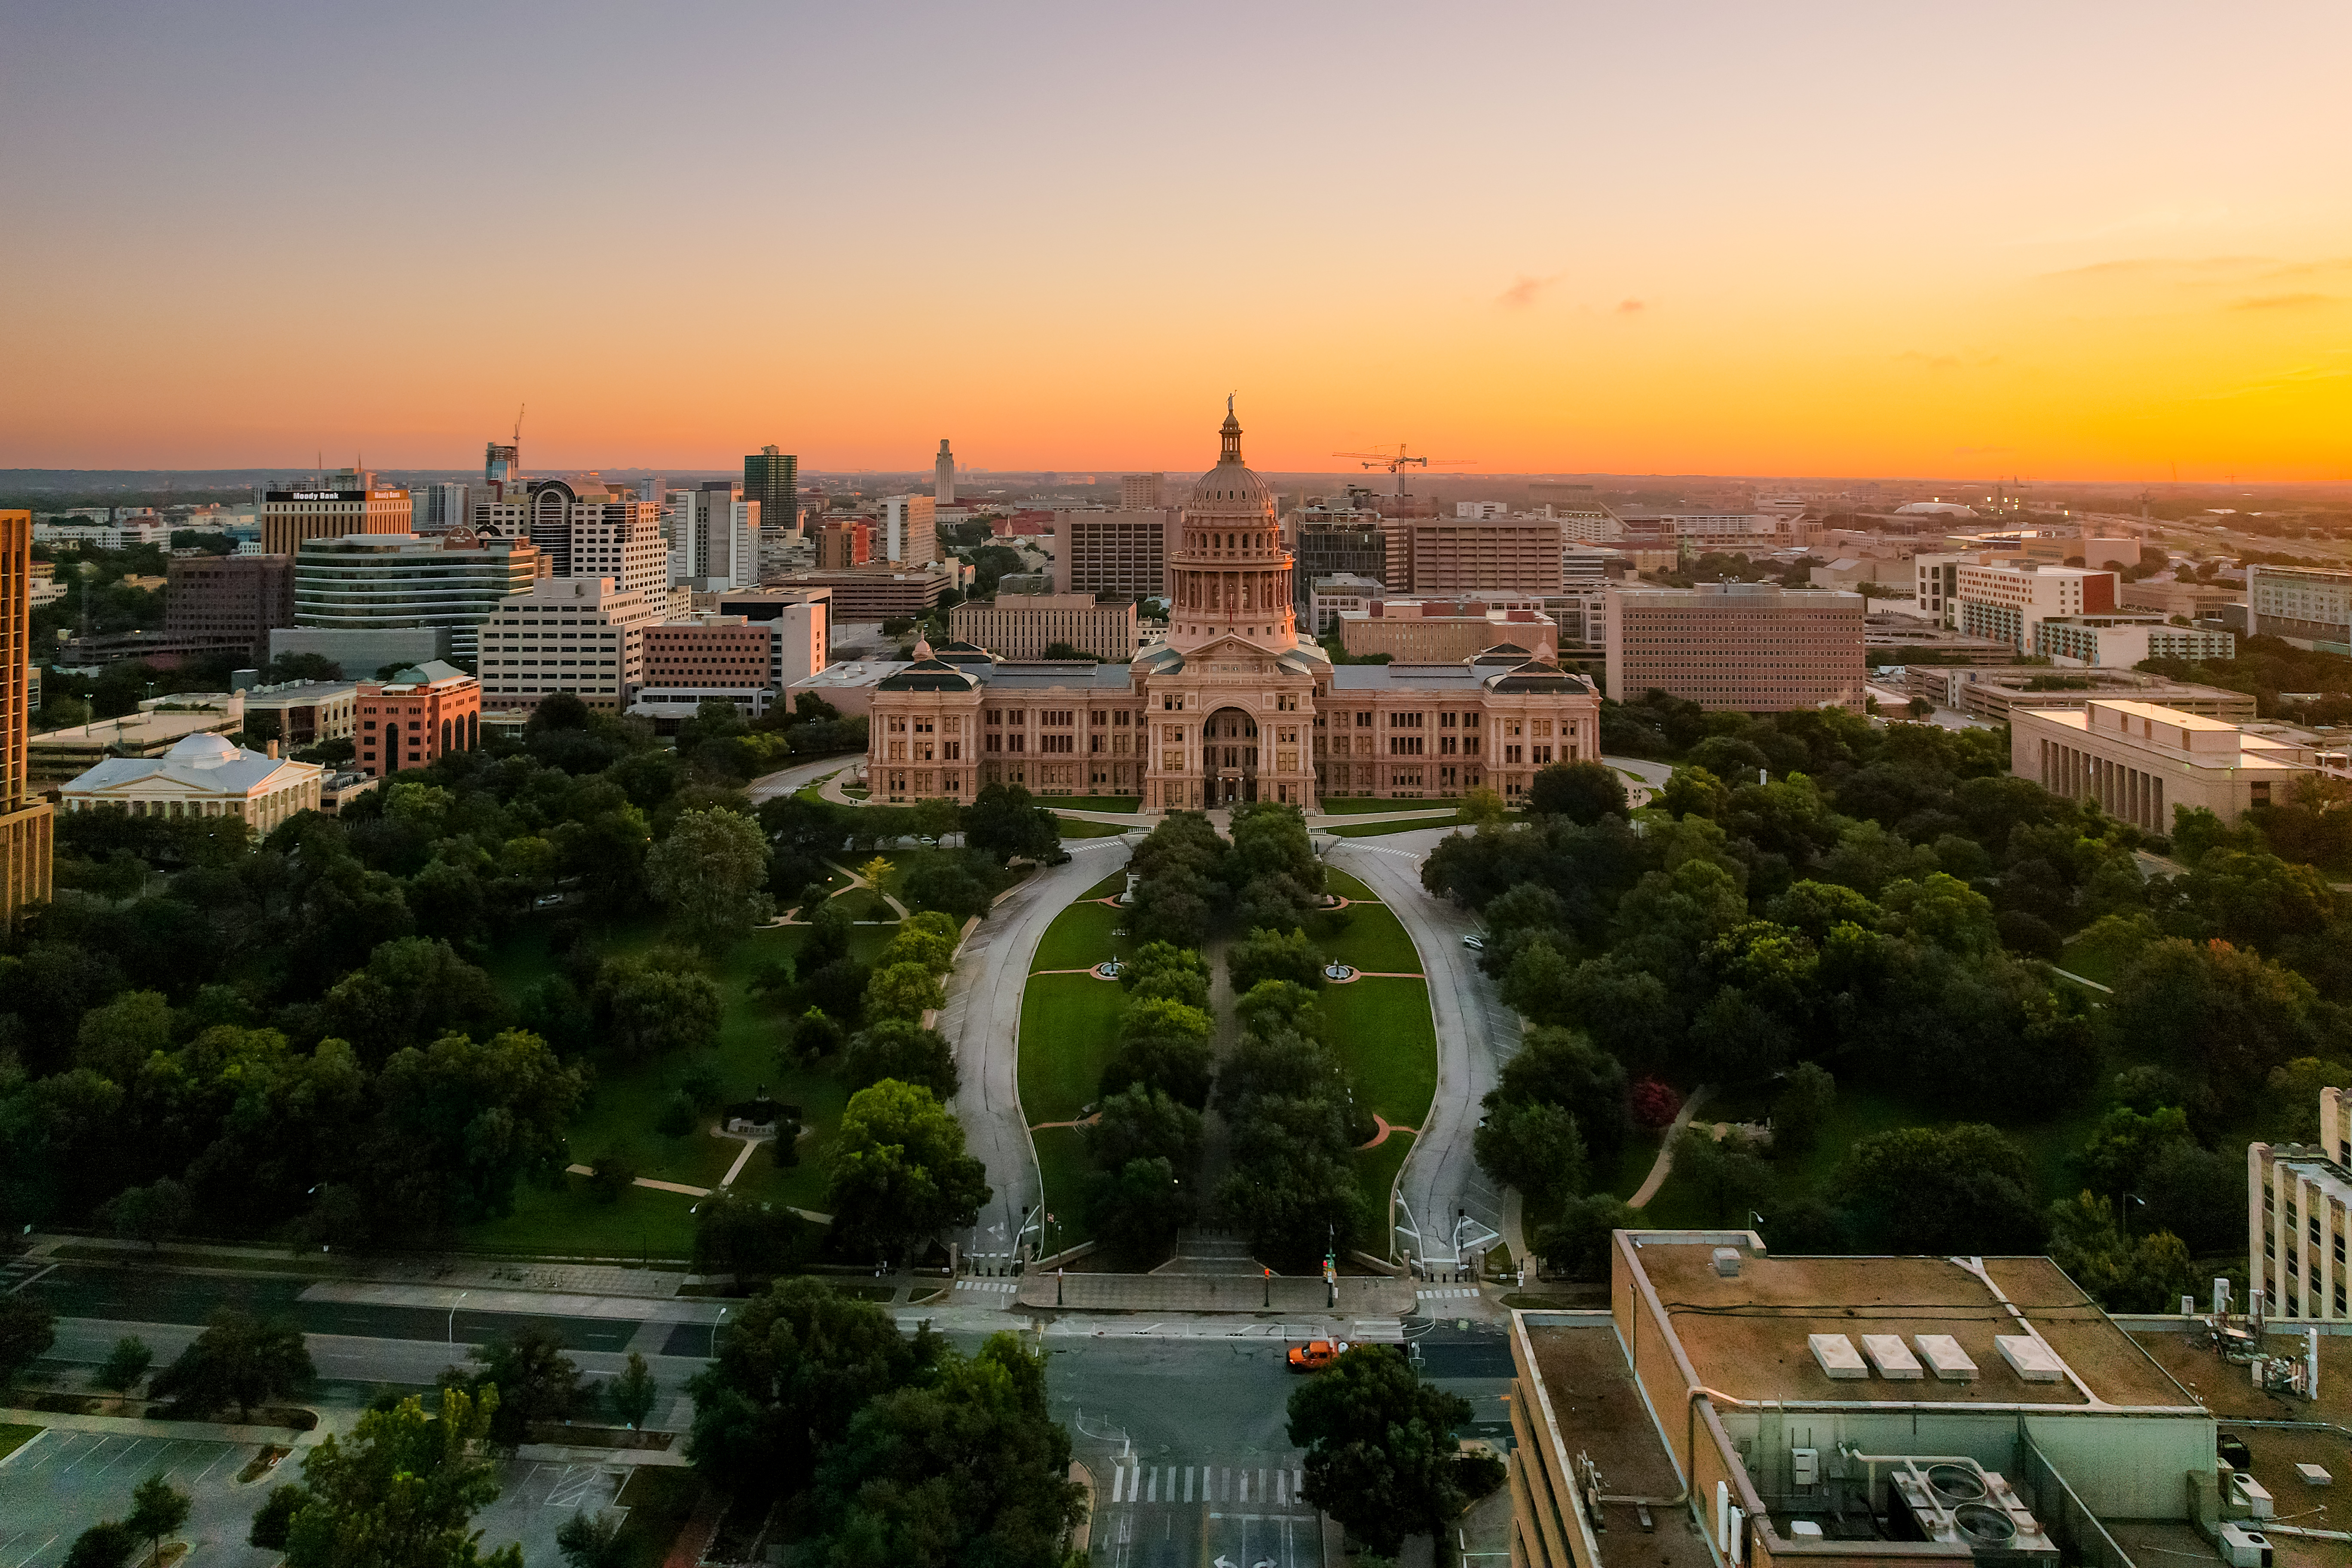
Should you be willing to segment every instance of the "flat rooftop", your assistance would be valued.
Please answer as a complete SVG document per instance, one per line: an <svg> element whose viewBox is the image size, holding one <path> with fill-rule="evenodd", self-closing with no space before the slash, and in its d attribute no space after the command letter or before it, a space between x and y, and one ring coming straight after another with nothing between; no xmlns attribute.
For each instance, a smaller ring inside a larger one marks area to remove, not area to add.
<svg viewBox="0 0 2352 1568"><path fill-rule="evenodd" d="M1737 1398L1866 1403L1891 1399L1958 1405L2194 1405L2197 1401L2045 1258L1984 1259L1987 1279L1950 1260L1927 1258L1787 1258L1743 1256L1737 1278L1717 1275L1708 1244L1652 1242L1634 1252L1700 1384ZM1859 1352L1863 1334L1951 1335L1979 1368L1976 1381L1831 1379L1811 1353L1810 1334L1845 1334ZM2020 1319L2041 1335L2079 1381L2026 1382L2003 1359L1995 1339L2027 1332Z"/></svg>
<svg viewBox="0 0 2352 1568"><path fill-rule="evenodd" d="M1599 1462L1609 1495L1671 1498L1682 1484L1611 1324L1559 1328L1529 1321L1525 1332L1551 1415L1570 1452L1589 1452ZM1640 1564L1646 1568L1713 1568L1705 1539L1687 1527L1680 1509L1654 1509L1653 1531L1642 1531L1633 1505L1601 1505L1608 1529L1603 1558L1610 1565ZM1525 1412L1540 1442L1545 1424L1539 1405ZM1522 1385L1524 1395L1533 1405L1536 1392Z"/></svg>

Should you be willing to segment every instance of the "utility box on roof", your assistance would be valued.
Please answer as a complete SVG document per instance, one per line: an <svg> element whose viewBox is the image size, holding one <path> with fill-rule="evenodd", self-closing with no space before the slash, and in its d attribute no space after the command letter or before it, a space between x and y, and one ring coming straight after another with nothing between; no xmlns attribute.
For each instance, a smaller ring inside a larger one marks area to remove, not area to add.
<svg viewBox="0 0 2352 1568"><path fill-rule="evenodd" d="M1975 1382L1979 1374L1977 1365L1952 1335L1922 1333L1913 1337L1919 1354L1938 1381L1967 1384Z"/></svg>
<svg viewBox="0 0 2352 1568"><path fill-rule="evenodd" d="M1846 1335L1832 1333L1815 1333L1808 1336L1809 1347L1824 1373L1833 1380L1867 1380L1870 1369Z"/></svg>
<svg viewBox="0 0 2352 1568"><path fill-rule="evenodd" d="M2031 1335L2002 1335L1996 1338L1997 1347L2003 1358L2021 1379L2030 1383L2057 1383L2064 1380L2066 1369L2063 1362L2040 1338Z"/></svg>

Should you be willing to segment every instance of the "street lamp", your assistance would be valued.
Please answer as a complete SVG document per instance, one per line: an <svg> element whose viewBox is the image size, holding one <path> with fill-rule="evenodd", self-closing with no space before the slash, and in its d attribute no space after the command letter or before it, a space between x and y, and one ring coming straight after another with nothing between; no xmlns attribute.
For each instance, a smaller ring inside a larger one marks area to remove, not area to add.
<svg viewBox="0 0 2352 1568"><path fill-rule="evenodd" d="M727 1309L722 1306L712 1326L709 1358L715 1360L716 1351L716 1337L720 1326L722 1325Z"/></svg>
<svg viewBox="0 0 2352 1568"><path fill-rule="evenodd" d="M447 1332L448 1342L454 1345L454 1320L457 1309L470 1292L462 1290L449 1310Z"/></svg>

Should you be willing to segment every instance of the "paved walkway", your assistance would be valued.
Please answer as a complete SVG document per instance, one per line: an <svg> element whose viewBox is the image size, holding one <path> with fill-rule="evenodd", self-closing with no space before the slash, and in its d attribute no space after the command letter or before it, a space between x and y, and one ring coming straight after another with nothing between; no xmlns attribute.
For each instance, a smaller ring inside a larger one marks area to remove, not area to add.
<svg viewBox="0 0 2352 1568"><path fill-rule="evenodd" d="M1049 1271L1033 1271L1021 1278L1012 1300L1024 1310L1141 1312L1269 1312L1291 1315L1328 1312L1352 1317L1398 1319L1414 1309L1414 1291L1411 1281L1374 1276L1343 1276L1339 1282L1339 1304L1330 1307L1328 1290L1320 1276L1192 1275L1077 1273L1060 1277Z"/></svg>
<svg viewBox="0 0 2352 1568"><path fill-rule="evenodd" d="M1680 1134L1689 1124L1694 1113L1709 1094L1711 1086L1702 1084L1695 1088L1664 1133L1659 1152L1645 1180L1628 1202L1628 1206L1636 1210L1643 1208L1662 1186L1671 1173L1675 1145Z"/></svg>

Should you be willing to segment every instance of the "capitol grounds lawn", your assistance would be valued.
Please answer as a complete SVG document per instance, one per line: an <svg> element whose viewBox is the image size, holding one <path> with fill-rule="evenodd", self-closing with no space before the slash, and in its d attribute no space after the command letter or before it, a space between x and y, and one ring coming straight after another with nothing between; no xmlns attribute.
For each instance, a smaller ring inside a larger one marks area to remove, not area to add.
<svg viewBox="0 0 2352 1568"><path fill-rule="evenodd" d="M1127 826L1062 816L1057 818L1059 834L1063 838L1089 838L1118 836L1131 830Z"/></svg>
<svg viewBox="0 0 2352 1568"><path fill-rule="evenodd" d="M1133 814L1139 812L1141 797L1138 795L1033 795L1033 804L1044 805L1052 809Z"/></svg>
<svg viewBox="0 0 2352 1568"><path fill-rule="evenodd" d="M1315 826L1311 831L1348 838L1381 836L1433 828L1466 826L1457 809L1436 814L1386 822L1357 823Z"/></svg>
<svg viewBox="0 0 2352 1568"><path fill-rule="evenodd" d="M1328 869L1327 889L1354 901L1344 910L1317 917L1314 938L1326 955L1366 973L1366 978L1322 987L1317 997L1328 1023L1328 1037L1353 1076L1369 1109L1397 1127L1421 1128L1430 1111L1436 1084L1435 1037L1427 984L1420 978L1369 977L1420 974L1423 962L1400 920L1359 880L1340 870ZM1379 1214L1413 1140L1409 1134L1393 1134L1380 1144L1354 1154L1360 1186Z"/></svg>
<svg viewBox="0 0 2352 1568"><path fill-rule="evenodd" d="M1114 1049L1118 1017L1129 997L1124 986L1084 973L1055 973L1051 971L1085 969L1114 955L1126 959L1137 944L1112 932L1127 928L1127 911L1093 901L1124 889L1123 870L1097 883L1055 918L1040 942L1022 1001L1017 1064L1019 1090L1024 1121L1034 1129L1042 1122L1076 1121L1097 1099L1100 1076ZM1045 1128L1033 1132L1047 1208L1058 1217L1057 1243L1066 1246L1086 1237L1079 1215L1079 1191L1089 1168L1075 1128Z"/></svg>
<svg viewBox="0 0 2352 1568"><path fill-rule="evenodd" d="M749 1099L762 1083L779 1101L800 1105L808 1132L800 1142L801 1164L778 1170L770 1145L758 1148L735 1184L739 1194L822 1212L827 1172L824 1154L848 1096L830 1071L778 1066L774 1044L805 1003L749 994L748 982L765 963L794 952L807 936L805 927L760 929L734 945L717 963L724 1006L717 1055L724 1083L723 1103ZM589 1190L585 1177L567 1174L560 1190L525 1184L510 1215L467 1227L462 1245L483 1250L576 1256L685 1258L692 1247L692 1196L633 1186L614 1204L601 1203ZM686 1060L680 1057L631 1064L592 1051L595 1082L569 1134L573 1163L590 1164L605 1152L624 1152L641 1177L715 1188L743 1146L740 1141L710 1136L715 1111L700 1111L695 1132L672 1140L651 1126ZM517 931L488 967L510 1000L555 970L543 922L530 922ZM646 921L612 933L611 952L640 951L663 940L658 923ZM860 926L852 934L852 952L869 963L895 933L895 925Z"/></svg>
<svg viewBox="0 0 2352 1568"><path fill-rule="evenodd" d="M1451 800L1437 798L1394 799L1361 796L1325 796L1319 803L1319 815L1354 815L1415 810L1452 810L1455 805Z"/></svg>
<svg viewBox="0 0 2352 1568"><path fill-rule="evenodd" d="M37 1426L12 1424L0 1424L0 1458L4 1458L37 1435L43 1429Z"/></svg>

